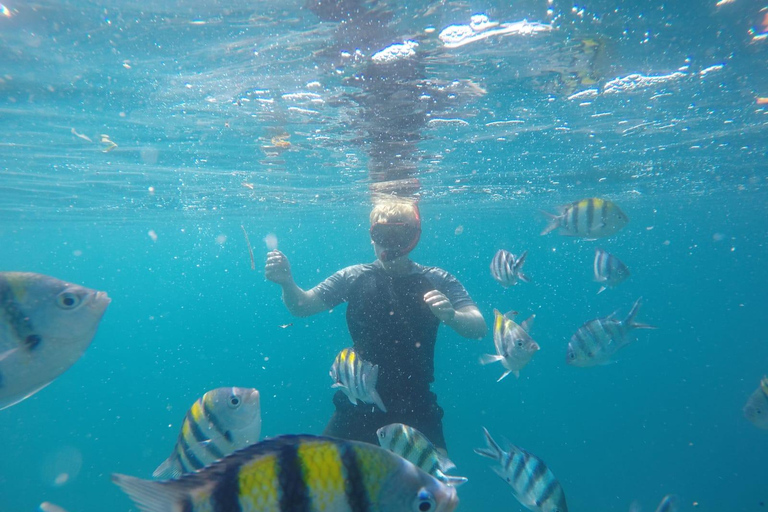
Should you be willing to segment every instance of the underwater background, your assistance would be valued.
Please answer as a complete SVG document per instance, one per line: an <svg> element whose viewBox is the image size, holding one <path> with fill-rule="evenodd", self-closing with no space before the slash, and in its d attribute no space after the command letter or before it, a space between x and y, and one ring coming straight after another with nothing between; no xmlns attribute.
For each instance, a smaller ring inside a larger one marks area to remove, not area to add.
<svg viewBox="0 0 768 512"><path fill-rule="evenodd" d="M0 270L38 272L107 292L112 299L94 340L82 359L44 390L0 413L0 512L33 511L45 500L75 512L136 509L109 478L115 472L147 477L170 454L187 408L207 390L222 386L256 387L261 393L263 436L322 432L333 408L328 371L336 353L350 344L342 306L310 318L293 318L281 303L279 286L264 280L265 236L274 234L300 286L307 289L344 266L374 260L367 227L372 190L418 195L424 230L413 260L446 269L461 280L491 326L494 309L537 315L531 334L542 348L520 375L498 382L501 365L480 366L478 357L493 350L492 336L469 341L442 327L438 336L435 381L450 457L469 482L458 489L461 510L523 510L508 487L472 449L484 445L481 426L543 458L563 486L571 511L627 511L634 500L652 511L666 493L681 496L681 511L759 511L768 508L768 433L747 422L741 409L768 370L765 324L768 286L768 65L766 5L758 1L612 2L350 2L371 15L359 32L323 16L310 2L159 2L151 4L76 1L2 2L0 28ZM644 298L637 320L654 325L606 366L579 369L565 364L566 343L583 322L615 312L625 315L638 297ZM629 216L630 224L611 238L592 241L540 233L557 207L588 196L611 199ZM418 40L416 66L370 81L372 56L392 44ZM475 41L451 44L439 37L450 26L468 25L477 13L503 25L527 19L533 30L489 35L474 29ZM532 281L504 289L489 274L491 258L498 249L528 253L525 269ZM598 246L618 256L633 272L627 281L598 295L591 264ZM243 230L255 252L253 270Z"/></svg>

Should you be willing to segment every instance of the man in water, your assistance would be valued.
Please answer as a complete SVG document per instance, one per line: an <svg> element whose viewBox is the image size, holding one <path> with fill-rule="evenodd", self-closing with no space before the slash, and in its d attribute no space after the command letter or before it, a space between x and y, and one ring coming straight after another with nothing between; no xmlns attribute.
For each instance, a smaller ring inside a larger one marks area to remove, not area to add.
<svg viewBox="0 0 768 512"><path fill-rule="evenodd" d="M429 387L434 378L434 348L440 323L444 323L463 337L478 339L485 336L486 328L484 318L463 286L455 277L440 268L423 266L411 260L409 254L419 241L421 230L419 211L415 202L402 199L388 198L375 203L370 216L370 234L377 260L372 263L353 265L337 272L307 292L297 286L292 276L288 259L278 250L268 253L265 271L266 279L281 285L283 302L291 313L297 316L309 316L332 308L343 302L348 302L346 319L355 350L362 359L379 366L378 391L387 409L386 413L369 406L351 404L341 390L333 397L336 410L323 434L335 437L377 443L376 429L391 423L404 423L419 430L437 447L445 449L442 422L443 411Z"/></svg>

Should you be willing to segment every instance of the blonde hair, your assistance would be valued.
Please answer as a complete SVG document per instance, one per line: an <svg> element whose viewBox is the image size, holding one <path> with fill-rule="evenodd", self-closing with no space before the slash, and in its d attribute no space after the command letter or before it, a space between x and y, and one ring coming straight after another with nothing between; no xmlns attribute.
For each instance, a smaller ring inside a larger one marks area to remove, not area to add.
<svg viewBox="0 0 768 512"><path fill-rule="evenodd" d="M418 224L415 201L391 196L384 196L386 197L376 199L370 215L370 222L372 226L378 222L401 222L416 227Z"/></svg>

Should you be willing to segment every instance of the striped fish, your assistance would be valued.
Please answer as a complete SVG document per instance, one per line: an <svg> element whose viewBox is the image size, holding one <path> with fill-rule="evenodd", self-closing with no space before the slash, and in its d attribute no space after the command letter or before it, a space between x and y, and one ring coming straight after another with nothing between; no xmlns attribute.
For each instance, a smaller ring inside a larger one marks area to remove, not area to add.
<svg viewBox="0 0 768 512"><path fill-rule="evenodd" d="M532 315L519 326L511 319L516 313L512 312L502 315L498 310L494 310L495 319L493 332L496 354L485 354L480 357L480 363L484 365L500 361L506 370L496 382L500 381L511 373L519 378L519 372L531 359L540 347L528 334L536 315Z"/></svg>
<svg viewBox="0 0 768 512"><path fill-rule="evenodd" d="M614 202L597 198L588 198L560 207L560 214L556 215L544 212L550 219L548 226L541 232L542 236L558 228L561 235L591 239L595 239L610 236L616 233L628 223L628 218Z"/></svg>
<svg viewBox="0 0 768 512"><path fill-rule="evenodd" d="M411 462L429 474L448 485L455 486L461 485L468 480L464 477L447 475L444 473L456 467L454 463L438 450L428 439L425 435L413 427L400 423L394 423L377 429L377 435L379 443L383 448L387 449Z"/></svg>
<svg viewBox="0 0 768 512"><path fill-rule="evenodd" d="M357 399L362 402L375 404L382 412L388 412L376 390L379 369L378 365L373 365L359 357L353 348L346 348L338 353L330 370L330 375L333 381L332 388L338 388L346 394L352 404L357 405Z"/></svg>
<svg viewBox="0 0 768 512"><path fill-rule="evenodd" d="M635 319L641 303L641 299L637 299L627 317L623 320L617 320L614 313L609 316L591 320L582 325L572 337L568 345L566 363L574 366L585 367L610 363L615 353L633 341L630 332L635 329L655 329L656 327L646 324L636 322Z"/></svg>
<svg viewBox="0 0 768 512"><path fill-rule="evenodd" d="M45 275L19 272L0 272L0 410L18 403L34 394L49 384L70 367L82 356L94 338L101 319L110 301L106 293L90 289Z"/></svg>
<svg viewBox="0 0 768 512"><path fill-rule="evenodd" d="M768 429L768 377L763 377L758 387L749 398L743 410L745 417L757 427L763 429Z"/></svg>
<svg viewBox="0 0 768 512"><path fill-rule="evenodd" d="M142 512L399 512L452 512L458 504L457 490L440 482L401 457L375 445L332 438L304 435L287 435L269 439L236 452L197 472L184 475L177 480L151 481L114 473L112 479L135 503Z"/></svg>
<svg viewBox="0 0 768 512"><path fill-rule="evenodd" d="M500 467L493 467L494 471L511 486L516 499L524 506L533 512L567 512L568 508L562 487L551 471L541 459L521 448L511 444L508 445L508 451L503 451L490 435L487 429L483 428L487 444L486 448L474 449L477 454L499 461Z"/></svg>
<svg viewBox="0 0 768 512"><path fill-rule="evenodd" d="M514 286L519 280L525 282L530 282L530 280L522 271L522 267L525 261L527 254L525 250L519 258L504 249L500 249L495 255L490 265L491 276L504 287Z"/></svg>
<svg viewBox="0 0 768 512"><path fill-rule="evenodd" d="M628 268L621 260L602 249L597 248L595 252L594 267L594 275L595 281L602 284L597 293L602 293L608 286L612 287L618 285L629 277L630 273Z"/></svg>
<svg viewBox="0 0 768 512"><path fill-rule="evenodd" d="M197 470L237 450L259 441L261 430L260 394L255 388L221 387L207 392L194 403L187 413L172 454L152 473L155 478L176 478L183 474Z"/></svg>

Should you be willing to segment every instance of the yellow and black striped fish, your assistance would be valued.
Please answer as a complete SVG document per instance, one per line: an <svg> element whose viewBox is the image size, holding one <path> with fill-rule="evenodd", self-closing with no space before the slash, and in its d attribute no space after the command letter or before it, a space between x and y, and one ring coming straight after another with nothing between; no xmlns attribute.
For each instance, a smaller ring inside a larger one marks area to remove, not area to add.
<svg viewBox="0 0 768 512"><path fill-rule="evenodd" d="M352 404L357 405L358 400L365 403L375 404L382 412L388 412L376 388L378 377L379 367L361 358L353 348L346 348L338 353L330 370L330 375L333 381L332 388L337 388L344 392Z"/></svg>
<svg viewBox="0 0 768 512"><path fill-rule="evenodd" d="M176 480L152 481L114 473L112 479L136 504L142 512L238 512L242 511L285 512L452 512L459 501L455 489L442 483L404 459L382 448L365 443L307 435L287 435L269 439L236 452L197 472L185 475Z"/></svg>
<svg viewBox="0 0 768 512"><path fill-rule="evenodd" d="M587 198L560 207L561 214L557 215L546 212L542 212L550 218L550 223L540 234L544 235L559 228L559 233L566 236L580 237L590 239L595 239L613 235L625 226L628 222L628 218L614 202L598 198Z"/></svg>
<svg viewBox="0 0 768 512"><path fill-rule="evenodd" d="M176 478L182 474L197 470L237 450L258 442L261 431L260 394L255 388L221 387L207 392L195 402L188 411L183 423L173 453L152 473L155 478Z"/></svg>

